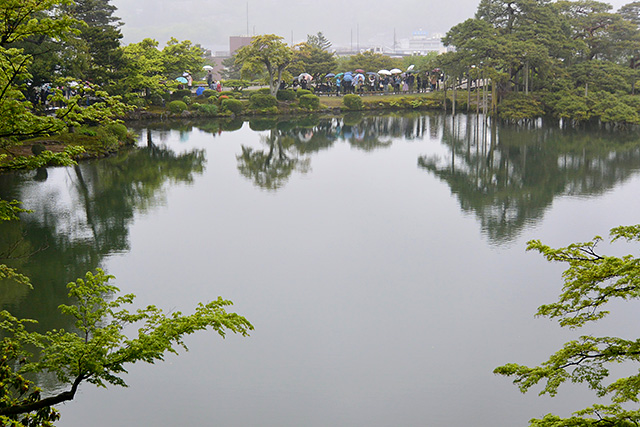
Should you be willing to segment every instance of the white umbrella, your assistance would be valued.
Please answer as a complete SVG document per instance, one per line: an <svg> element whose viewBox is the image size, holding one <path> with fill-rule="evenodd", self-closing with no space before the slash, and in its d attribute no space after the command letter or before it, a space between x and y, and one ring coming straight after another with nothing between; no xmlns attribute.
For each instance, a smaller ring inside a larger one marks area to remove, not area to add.
<svg viewBox="0 0 640 427"><path fill-rule="evenodd" d="M391 72L389 73L394 74L398 74L402 73L402 70L395 68L389 71Z"/></svg>
<svg viewBox="0 0 640 427"><path fill-rule="evenodd" d="M407 69L407 71L412 71L414 69L415 65L411 64L413 65L410 65Z"/></svg>
<svg viewBox="0 0 640 427"><path fill-rule="evenodd" d="M184 72L183 75L185 77L189 76L190 74L188 72Z"/></svg>
<svg viewBox="0 0 640 427"><path fill-rule="evenodd" d="M378 74L383 75L387 75L387 76L392 74L389 70L383 69L378 71Z"/></svg>
<svg viewBox="0 0 640 427"><path fill-rule="evenodd" d="M204 65L203 68L205 70L213 70L214 67L210 65Z"/></svg>
<svg viewBox="0 0 640 427"><path fill-rule="evenodd" d="M301 73L298 77L298 79L306 79L307 81L311 81L313 78L310 74L306 73Z"/></svg>

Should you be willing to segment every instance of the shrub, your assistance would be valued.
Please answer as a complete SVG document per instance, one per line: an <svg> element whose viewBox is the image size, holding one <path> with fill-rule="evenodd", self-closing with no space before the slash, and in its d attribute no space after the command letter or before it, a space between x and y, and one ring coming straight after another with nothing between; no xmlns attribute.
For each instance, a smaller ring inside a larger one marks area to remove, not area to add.
<svg viewBox="0 0 640 427"><path fill-rule="evenodd" d="M92 136L92 137L97 135L96 128L92 128L86 127L82 126L84 127L80 127L76 132L83 135Z"/></svg>
<svg viewBox="0 0 640 427"><path fill-rule="evenodd" d="M190 105L192 102L191 96L185 96L182 99L182 103L183 101L186 105Z"/></svg>
<svg viewBox="0 0 640 427"><path fill-rule="evenodd" d="M130 105L135 107L142 108L146 107L146 103L145 99L139 97L138 95L130 93L125 95L124 100L126 104Z"/></svg>
<svg viewBox="0 0 640 427"><path fill-rule="evenodd" d="M207 98L207 102L210 104L216 104L218 100L218 95L216 94L217 95L212 95Z"/></svg>
<svg viewBox="0 0 640 427"><path fill-rule="evenodd" d="M228 111L229 111L235 114L239 114L243 111L243 106L242 101L237 100L235 99L229 98L227 99L223 99L221 103L222 109Z"/></svg>
<svg viewBox="0 0 640 427"><path fill-rule="evenodd" d="M191 96L191 91L187 89L181 89L174 91L171 95L170 99L173 100L181 100L186 96Z"/></svg>
<svg viewBox="0 0 640 427"><path fill-rule="evenodd" d="M587 103L587 99L583 96L569 91L562 91L558 93L552 93L546 96L545 97L545 103L554 116L558 118L581 122L587 121L591 119L593 115L593 112Z"/></svg>
<svg viewBox="0 0 640 427"><path fill-rule="evenodd" d="M277 99L273 96L269 94L254 93L250 98L251 107L255 109L259 109L273 107L277 105Z"/></svg>
<svg viewBox="0 0 640 427"><path fill-rule="evenodd" d="M300 107L306 108L310 110L313 110L319 107L320 103L320 100L318 96L311 94L305 94L307 95L302 95L299 100ZM362 102L360 99L360 104L362 104Z"/></svg>
<svg viewBox="0 0 640 427"><path fill-rule="evenodd" d="M172 101L168 104L168 108L171 113L178 114L182 113L183 111L187 110L187 105L183 101L175 100L176 101Z"/></svg>
<svg viewBox="0 0 640 427"><path fill-rule="evenodd" d="M218 93L218 92L214 90L209 89L205 89L202 93L203 96L207 98L208 98L215 95L216 97Z"/></svg>
<svg viewBox="0 0 640 427"><path fill-rule="evenodd" d="M148 97L148 101L151 105L158 106L163 106L164 104L164 98L160 95L156 93L157 94L153 94Z"/></svg>
<svg viewBox="0 0 640 427"><path fill-rule="evenodd" d="M510 121L517 122L522 120L533 119L544 115L544 111L540 102L531 95L519 94L514 94L504 99L499 106L499 114L500 118Z"/></svg>
<svg viewBox="0 0 640 427"><path fill-rule="evenodd" d="M294 90L290 89L282 89L277 92L277 99L281 101L291 101L296 99L296 93Z"/></svg>
<svg viewBox="0 0 640 427"><path fill-rule="evenodd" d="M348 94L343 97L343 104L348 108L354 110L358 110L362 109L363 106L363 102L361 97L357 95L352 94Z"/></svg>
<svg viewBox="0 0 640 427"><path fill-rule="evenodd" d="M256 91L258 93L267 94L271 94L270 88L261 88Z"/></svg>
<svg viewBox="0 0 640 427"><path fill-rule="evenodd" d="M296 96L299 98L304 95L312 94L312 91L304 89L298 89L296 92Z"/></svg>
<svg viewBox="0 0 640 427"><path fill-rule="evenodd" d="M218 114L219 110L217 105L213 104L197 104L195 107L196 111L197 111L202 114L210 116L214 116Z"/></svg>
<svg viewBox="0 0 640 427"><path fill-rule="evenodd" d="M640 120L640 119L635 109L621 101L620 97L603 91L592 94L593 104L593 109L594 115L598 116L603 123L624 124L637 124Z"/></svg>
<svg viewBox="0 0 640 427"><path fill-rule="evenodd" d="M34 155L37 156L44 151L45 151L45 146L42 144L38 144L40 143L32 145L31 150Z"/></svg>
<svg viewBox="0 0 640 427"><path fill-rule="evenodd" d="M120 141L126 141L128 137L128 129L124 124L120 123L113 123L104 126L104 129L110 134L115 136Z"/></svg>

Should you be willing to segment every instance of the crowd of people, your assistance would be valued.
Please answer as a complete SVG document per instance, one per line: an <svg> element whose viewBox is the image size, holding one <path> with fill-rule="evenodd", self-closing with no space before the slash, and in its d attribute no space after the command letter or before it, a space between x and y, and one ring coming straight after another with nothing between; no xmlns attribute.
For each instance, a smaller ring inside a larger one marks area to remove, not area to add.
<svg viewBox="0 0 640 427"><path fill-rule="evenodd" d="M349 72L335 75L331 73L317 81L313 81L310 75L304 73L292 80L291 85L281 84L281 88L290 87L295 90L300 89L313 89L315 94L325 94L330 96L334 94L338 96L348 94L382 94L389 93L398 94L419 93L439 90L443 75L439 72L433 71L424 73L412 73L408 72L389 75L382 75L371 72L366 74Z"/></svg>

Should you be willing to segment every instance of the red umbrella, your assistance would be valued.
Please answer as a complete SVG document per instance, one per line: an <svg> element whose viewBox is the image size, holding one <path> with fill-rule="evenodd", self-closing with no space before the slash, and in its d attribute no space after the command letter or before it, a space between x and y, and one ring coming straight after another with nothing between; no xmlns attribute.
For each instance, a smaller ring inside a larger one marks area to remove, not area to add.
<svg viewBox="0 0 640 427"><path fill-rule="evenodd" d="M357 69L355 70L354 71L354 72L359 73L364 73L365 71L361 69Z"/></svg>

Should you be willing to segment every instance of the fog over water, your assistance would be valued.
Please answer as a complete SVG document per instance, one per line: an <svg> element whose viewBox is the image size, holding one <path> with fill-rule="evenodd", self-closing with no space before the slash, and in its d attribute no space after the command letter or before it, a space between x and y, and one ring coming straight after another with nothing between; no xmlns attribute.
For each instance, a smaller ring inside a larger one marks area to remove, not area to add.
<svg viewBox="0 0 640 427"><path fill-rule="evenodd" d="M479 0L459 0L448 2L429 0L398 0L393 2L354 0L347 2L336 0L313 1L309 0L253 0L232 2L216 0L115 0L111 2L118 8L117 14L125 23L123 30L125 43L137 42L148 37L153 38L164 44L171 36L181 40L187 39L213 51L228 50L228 37L234 35L255 34L276 34L284 37L287 43L296 43L306 40L307 34L323 33L337 47L393 46L394 33L397 39L409 38L414 31L421 30L431 33L445 33L453 26L475 15ZM616 9L630 1L616 0L608 2Z"/></svg>

